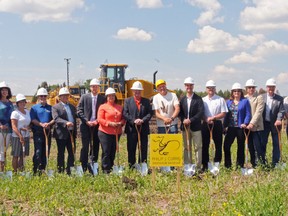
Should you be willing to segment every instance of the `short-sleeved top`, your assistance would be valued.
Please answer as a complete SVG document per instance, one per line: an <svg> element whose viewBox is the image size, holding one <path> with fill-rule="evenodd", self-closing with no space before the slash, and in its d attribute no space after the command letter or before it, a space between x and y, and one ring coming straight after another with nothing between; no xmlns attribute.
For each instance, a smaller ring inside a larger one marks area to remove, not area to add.
<svg viewBox="0 0 288 216"><path fill-rule="evenodd" d="M5 102L0 101L0 121L1 125L5 125L9 127L9 133L11 133L12 132L10 116L14 109L13 103L11 101Z"/></svg>
<svg viewBox="0 0 288 216"><path fill-rule="evenodd" d="M204 107L205 117L212 117L219 114L224 112L227 113L228 111L227 105L224 99L224 98L221 97L215 94L210 98L209 99L208 95L202 98L203 99Z"/></svg>
<svg viewBox="0 0 288 216"><path fill-rule="evenodd" d="M52 111L52 106L45 104L44 106L41 104L37 104L31 107L30 113L31 121L36 119L38 121L41 123L47 123L51 121L52 119L52 114L51 109ZM39 126L33 124L32 129L33 132L40 131L44 130Z"/></svg>
<svg viewBox="0 0 288 216"><path fill-rule="evenodd" d="M172 93L168 91L166 95L162 96L160 93L156 94L153 98L153 110L159 110L161 115L167 118L171 118L174 112L176 104L177 105L179 105L179 101L175 93ZM164 121L160 119L157 118L156 122L158 127L165 127ZM178 119L176 117L172 123L172 125L174 125L178 123Z"/></svg>
<svg viewBox="0 0 288 216"><path fill-rule="evenodd" d="M11 115L11 120L13 119L17 120L17 127L19 132L22 127L28 127L31 121L29 110L25 109L25 114L24 114L18 110L13 111ZM25 131L27 132L21 132L23 133L23 137L29 137L29 131ZM16 133L13 130L12 136L14 137L18 137Z"/></svg>

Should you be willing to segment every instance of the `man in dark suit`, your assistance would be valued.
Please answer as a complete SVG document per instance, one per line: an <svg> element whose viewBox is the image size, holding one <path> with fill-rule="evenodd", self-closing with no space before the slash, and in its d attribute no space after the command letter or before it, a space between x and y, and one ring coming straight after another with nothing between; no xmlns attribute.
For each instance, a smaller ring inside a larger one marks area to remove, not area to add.
<svg viewBox="0 0 288 216"><path fill-rule="evenodd" d="M127 139L128 161L130 169L136 162L136 157L135 157L137 145L138 137L137 128L140 133L141 145L141 162L139 157L139 163L147 163L148 134L150 133L149 126L149 121L153 114L152 107L149 100L145 98L141 97L141 92L143 89L141 82L137 81L133 83L132 89L134 97L126 98L124 104L123 115L126 120L125 132L127 135ZM140 151L139 154L140 156Z"/></svg>
<svg viewBox="0 0 288 216"><path fill-rule="evenodd" d="M100 84L99 80L95 78L90 81L90 93L82 95L80 99L79 103L77 107L77 112L78 116L81 120L80 129L81 134L82 146L80 157L80 159L84 173L87 169L88 165L88 160L89 144L92 145L92 149L90 149L90 156L93 162L98 162L99 147L98 128L97 113L100 105L105 102L104 96L98 94ZM93 144L89 142L93 139ZM93 171L89 168L90 172Z"/></svg>
<svg viewBox="0 0 288 216"><path fill-rule="evenodd" d="M194 86L194 81L191 77L187 77L184 81L186 92L186 96L180 100L180 109L179 116L181 120L181 125L180 127L182 131L184 143L184 164L192 164L192 140L194 145L195 158L196 170L200 172L202 165L202 141L201 126L201 122L204 117L204 106L202 98L193 92ZM187 128L188 135L189 139L189 148L188 146L185 127ZM188 148L190 149L190 154L188 158ZM190 157L190 162L189 160Z"/></svg>
<svg viewBox="0 0 288 216"><path fill-rule="evenodd" d="M59 96L60 102L52 107L52 116L55 122L54 132L53 135L56 139L58 151L57 160L57 166L59 172L64 172L64 153L66 148L68 152L67 166L66 168L67 174L71 174L70 167L74 167L74 154L73 150L75 151L74 146L72 146L70 135L71 134L73 135L74 143L76 138L77 129L76 124L76 108L68 102L70 94L68 88L61 88L59 92Z"/></svg>
<svg viewBox="0 0 288 216"><path fill-rule="evenodd" d="M263 99L265 103L264 112L263 110L264 128L264 132L262 148L262 153L264 160L264 164L266 161L266 149L268 141L269 133L271 132L273 148L272 155L272 165L274 166L279 162L280 158L280 152L278 135L276 127L278 127L280 131L281 129L282 124L282 120L284 117L285 113L285 109L283 103L283 98L279 95L275 94L276 85L276 81L273 79L268 79L266 83L266 87L267 93L263 95Z"/></svg>

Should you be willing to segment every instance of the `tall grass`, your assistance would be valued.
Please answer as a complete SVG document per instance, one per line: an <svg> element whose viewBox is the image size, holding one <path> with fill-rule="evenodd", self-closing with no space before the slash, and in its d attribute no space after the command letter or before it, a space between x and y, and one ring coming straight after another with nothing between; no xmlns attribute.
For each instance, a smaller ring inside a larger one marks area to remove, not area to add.
<svg viewBox="0 0 288 216"><path fill-rule="evenodd" d="M56 173L52 179L44 175L28 178L18 175L13 175L13 181L5 179L0 180L0 210L2 215L288 215L288 185L287 181L288 171L284 170L257 168L252 176L242 176L240 170L225 170L222 166L220 173L216 178L209 173L205 173L200 176L190 177L181 176L180 191L178 191L176 183L176 171L170 174L156 173L156 180L155 191L152 186L151 175L142 177L139 173L126 169L122 175L136 181L137 186L122 182L122 176L112 175L105 175L101 173L97 176L93 177L87 173L81 178ZM121 164L127 167L126 139L124 135L121 139ZM56 145L53 143L50 161L50 168L56 170ZM27 161L27 167L32 171L31 151ZM283 142L284 156L288 153L285 136ZM271 162L271 144L269 144L267 154ZM232 147L234 162L235 162L236 143ZM11 171L11 159L9 155L8 167ZM79 143L76 151L80 151Z"/></svg>

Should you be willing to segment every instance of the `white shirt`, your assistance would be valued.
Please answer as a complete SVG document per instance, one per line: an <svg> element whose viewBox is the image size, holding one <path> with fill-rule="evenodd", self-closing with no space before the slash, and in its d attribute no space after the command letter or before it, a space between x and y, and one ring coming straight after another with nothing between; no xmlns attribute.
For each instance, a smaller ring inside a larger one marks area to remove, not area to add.
<svg viewBox="0 0 288 216"><path fill-rule="evenodd" d="M166 95L162 96L160 93L156 94L153 98L153 110L159 110L159 111L161 115L167 118L171 118L175 110L175 106L178 105L179 105L179 101L175 93L172 93L168 91ZM157 126L160 127L165 127L164 121L161 119L156 118ZM172 125L174 125L178 123L178 119L176 117L172 123Z"/></svg>
<svg viewBox="0 0 288 216"><path fill-rule="evenodd" d="M273 96L269 96L269 94L267 94L266 105L265 103L266 108L265 119L266 121L270 121L270 114L272 107L273 100Z"/></svg>
<svg viewBox="0 0 288 216"><path fill-rule="evenodd" d="M204 111L205 117L212 117L219 114L224 112L227 113L228 111L227 105L224 99L224 98L221 97L215 94L210 98L209 99L208 95L202 98L204 105Z"/></svg>
<svg viewBox="0 0 288 216"><path fill-rule="evenodd" d="M17 109L18 110L14 110L11 114L11 119L17 120L17 127L20 133L22 133L23 137L29 137L29 131L21 131L21 128L26 127L24 128L28 127L31 121L29 110L25 109L25 114L24 114ZM18 136L13 130L12 135L14 137L18 137Z"/></svg>
<svg viewBox="0 0 288 216"><path fill-rule="evenodd" d="M93 95L91 92L92 101L92 105L91 103L92 107L92 114L90 120L91 121L97 120L96 119L96 112L97 100L97 96L98 95L94 96Z"/></svg>

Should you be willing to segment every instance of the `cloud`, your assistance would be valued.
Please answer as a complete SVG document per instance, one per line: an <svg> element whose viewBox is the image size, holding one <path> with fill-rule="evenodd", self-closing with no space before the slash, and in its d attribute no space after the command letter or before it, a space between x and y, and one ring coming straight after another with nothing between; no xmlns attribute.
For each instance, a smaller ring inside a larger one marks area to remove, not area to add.
<svg viewBox="0 0 288 216"><path fill-rule="evenodd" d="M84 7L84 0L45 0L47 1L39 0L0 0L0 12L3 12L19 14L24 22L34 22L43 21L60 22L69 21L73 20L72 16L72 12L77 9Z"/></svg>
<svg viewBox="0 0 288 216"><path fill-rule="evenodd" d="M215 66L213 71L215 72L213 73L222 74L220 75L228 74L232 74L236 73L236 69L232 68L233 67L228 67L224 65L218 65L216 66Z"/></svg>
<svg viewBox="0 0 288 216"><path fill-rule="evenodd" d="M199 30L199 38L190 41L187 47L186 51L192 53L209 53L223 51L232 51L242 49L246 49L259 43L264 37L264 36L260 34L256 34L247 36L245 35L239 35L238 37L234 37L229 33L222 30L217 29L210 26L204 26L203 28Z"/></svg>
<svg viewBox="0 0 288 216"><path fill-rule="evenodd" d="M138 8L159 8L163 7L163 5L162 0L136 0L136 5L137 3Z"/></svg>
<svg viewBox="0 0 288 216"><path fill-rule="evenodd" d="M218 13L221 8L221 4L216 0L187 0L187 2L194 6L198 7L204 10L200 15L198 19L194 20L194 21L197 25L202 26L213 23L219 22L223 22L225 18L221 17L217 17Z"/></svg>
<svg viewBox="0 0 288 216"><path fill-rule="evenodd" d="M115 38L123 40L133 40L148 41L152 40L152 33L149 33L141 29L136 28L132 27L127 27L123 29L119 29L116 36L114 36Z"/></svg>
<svg viewBox="0 0 288 216"><path fill-rule="evenodd" d="M248 6L241 12L240 17L240 22L242 27L246 30L263 30L284 29L288 29L288 1L284 0L253 0L252 2L255 6Z"/></svg>
<svg viewBox="0 0 288 216"><path fill-rule="evenodd" d="M288 50L288 45L276 42L277 41L271 40L270 41L266 41L257 46L255 50L250 54L246 52L242 52L239 54L234 56L226 61L225 63L231 64L248 63L258 63L263 62L265 61L265 57L278 53L287 52Z"/></svg>
<svg viewBox="0 0 288 216"><path fill-rule="evenodd" d="M276 82L280 84L287 84L288 82L288 72L285 73L285 72L278 74L276 78Z"/></svg>

